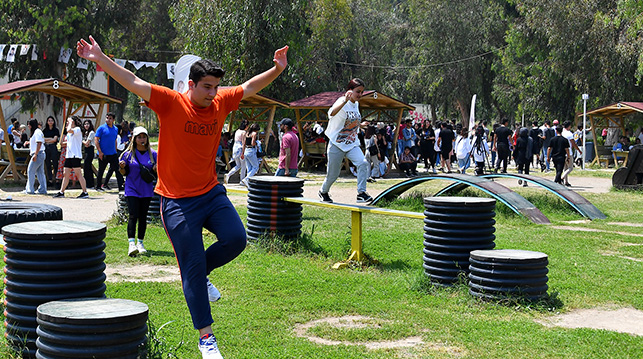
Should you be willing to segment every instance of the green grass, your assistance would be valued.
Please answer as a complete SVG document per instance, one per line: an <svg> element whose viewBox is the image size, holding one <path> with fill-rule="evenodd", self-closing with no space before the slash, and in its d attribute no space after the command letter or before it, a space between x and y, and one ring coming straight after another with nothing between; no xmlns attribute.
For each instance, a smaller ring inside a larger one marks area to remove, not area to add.
<svg viewBox="0 0 643 359"><path fill-rule="evenodd" d="M627 257L643 260L643 237L611 233L615 231L637 234L643 233L642 227L614 226L611 222L640 223L643 194L617 191L606 194L583 194L609 217L605 220L565 226L592 228L602 232L565 230L534 224L498 204L496 220L496 247L539 251L548 254L550 301L542 303L512 302L482 302L471 298L465 284L446 289L431 287L422 270L422 220L364 214L364 251L376 263L345 270L332 270L331 265L347 258L350 248L350 213L304 206L302 238L291 243L276 239L265 239L250 245L237 259L211 273L210 278L222 292L224 298L212 306L213 327L225 358L611 358L634 358L640 356L643 338L604 330L553 328L543 326L534 321L579 308L610 307L631 307L643 310L640 280L643 262L622 258ZM107 297L138 300L150 306L150 321L156 330L153 342L161 352L154 358L200 358L196 348L197 334L193 329L179 280L168 283L107 283ZM108 265L135 265L141 263L176 266L172 248L161 227L149 226L146 243L150 256L127 257L126 226L109 223L106 252ZM368 349L364 346L317 344L294 335L296 325L328 317L341 317L347 315L365 316L364 327L348 328L321 324L308 329L307 335L334 341L357 343L398 340L414 336L420 336L425 343L408 349ZM582 219L570 207L552 195L528 187L519 192L535 204L557 225L569 220ZM400 209L422 211L421 197L435 192L432 187L425 187L390 206ZM239 205L238 212L245 220L246 208ZM5 348L0 347L0 357L10 357ZM477 191L469 190L459 195L479 195ZM208 234L206 244L215 240Z"/></svg>

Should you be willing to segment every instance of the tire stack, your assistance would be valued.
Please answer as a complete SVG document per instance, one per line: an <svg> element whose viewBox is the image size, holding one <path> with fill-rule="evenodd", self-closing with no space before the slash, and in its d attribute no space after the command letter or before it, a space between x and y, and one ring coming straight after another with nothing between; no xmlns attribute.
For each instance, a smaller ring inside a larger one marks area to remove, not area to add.
<svg viewBox="0 0 643 359"><path fill-rule="evenodd" d="M460 197L429 197L424 199L425 210L424 229L424 246L423 267L432 284L440 286L452 286L459 280L461 276L469 273L469 257L472 250L493 249L495 237L495 200L486 198Z"/></svg>
<svg viewBox="0 0 643 359"><path fill-rule="evenodd" d="M520 298L532 301L546 298L548 288L548 279L547 274L548 256L540 252L521 250L505 249L501 250L480 250L472 251L470 255L469 294L482 299L491 300L516 299Z"/></svg>
<svg viewBox="0 0 643 359"><path fill-rule="evenodd" d="M278 236L286 240L294 239L301 235L302 204L283 201L282 197L302 197L304 180L299 178L275 176L253 176L248 179L247 233L248 239L256 240L265 235Z"/></svg>
<svg viewBox="0 0 643 359"><path fill-rule="evenodd" d="M63 220L63 212L61 208L56 206L46 204L34 203L0 203L0 229L6 225L16 223L51 220Z"/></svg>
<svg viewBox="0 0 643 359"><path fill-rule="evenodd" d="M95 358L129 358L133 359L146 357L145 348L147 330L148 306L139 302L121 299L105 299L84 298L71 300L53 301L40 305L37 309L37 359Z"/></svg>
<svg viewBox="0 0 643 359"><path fill-rule="evenodd" d="M155 193L151 200L147 218L147 223L159 222L161 217L161 210L160 205L161 199L159 195ZM120 192L118 202L118 216L126 222L129 217L128 206L126 197Z"/></svg>
<svg viewBox="0 0 643 359"><path fill-rule="evenodd" d="M5 249L5 283L4 296L6 337L10 346L25 357L31 358L35 357L36 347L36 308L43 303L56 300L84 297L92 297L103 298L106 287L104 283L106 278L105 273L104 255L106 228L105 224L70 221L41 221L6 225L2 230L6 244Z"/></svg>

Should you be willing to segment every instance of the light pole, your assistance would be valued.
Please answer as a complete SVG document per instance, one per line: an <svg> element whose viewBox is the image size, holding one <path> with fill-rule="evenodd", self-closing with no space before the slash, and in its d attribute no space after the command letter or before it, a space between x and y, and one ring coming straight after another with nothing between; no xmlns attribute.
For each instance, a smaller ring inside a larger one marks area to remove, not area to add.
<svg viewBox="0 0 643 359"><path fill-rule="evenodd" d="M584 171L585 167L585 163L587 154L586 153L586 103L589 98L589 94L582 94L583 106L583 127L582 138L583 148L582 150L583 152L581 156L582 158L582 168Z"/></svg>

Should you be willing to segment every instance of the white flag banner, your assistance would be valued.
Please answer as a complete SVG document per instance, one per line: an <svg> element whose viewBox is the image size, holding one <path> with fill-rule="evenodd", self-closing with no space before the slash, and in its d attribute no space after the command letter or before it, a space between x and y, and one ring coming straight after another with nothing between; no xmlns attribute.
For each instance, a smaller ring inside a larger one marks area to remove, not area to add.
<svg viewBox="0 0 643 359"><path fill-rule="evenodd" d="M6 46L6 44L0 44L0 61L2 61L4 57L4 49Z"/></svg>
<svg viewBox="0 0 643 359"><path fill-rule="evenodd" d="M6 60L8 62L15 62L15 57L18 45L10 45L9 51L7 55Z"/></svg>
<svg viewBox="0 0 643 359"><path fill-rule="evenodd" d="M88 60L83 58L79 58L79 60L77 64L77 68L82 69L88 69Z"/></svg>
<svg viewBox="0 0 643 359"><path fill-rule="evenodd" d="M174 84L173 89L181 93L185 93L188 89L188 83L190 68L193 63L201 59L201 58L195 55L185 55L180 58L176 64L175 69L175 73Z"/></svg>
<svg viewBox="0 0 643 359"><path fill-rule="evenodd" d="M31 60L35 60L34 61L38 59L37 49L37 45L34 44L32 47L32 48Z"/></svg>
<svg viewBox="0 0 643 359"><path fill-rule="evenodd" d="M175 65L177 64L173 63L167 63L166 65L167 75L167 79L174 79ZM1 60L1 56L0 55L0 58ZM1 44L0 46L2 46ZM0 54L1 55L1 51Z"/></svg>
<svg viewBox="0 0 643 359"><path fill-rule="evenodd" d="M146 67L150 67L156 69L154 68L158 67L159 63L157 62L144 62L144 64Z"/></svg>
<svg viewBox="0 0 643 359"><path fill-rule="evenodd" d="M125 65L127 62L127 60L123 59L114 59L115 63L122 67L125 67Z"/></svg>
<svg viewBox="0 0 643 359"><path fill-rule="evenodd" d="M134 66L136 70L138 70L145 65L145 63L140 61L130 60L127 61Z"/></svg>
<svg viewBox="0 0 643 359"><path fill-rule="evenodd" d="M29 49L31 45L21 45L20 56L24 56L28 54Z"/></svg>
<svg viewBox="0 0 643 359"><path fill-rule="evenodd" d="M61 62L67 64L69 61L71 57L72 52L71 48L67 48L61 47L60 56L59 54L58 62Z"/></svg>

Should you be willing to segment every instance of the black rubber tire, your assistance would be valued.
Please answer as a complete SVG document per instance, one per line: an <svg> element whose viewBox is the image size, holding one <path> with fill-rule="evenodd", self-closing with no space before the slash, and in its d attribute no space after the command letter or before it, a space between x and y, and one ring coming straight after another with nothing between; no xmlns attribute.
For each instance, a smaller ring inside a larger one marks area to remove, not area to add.
<svg viewBox="0 0 643 359"><path fill-rule="evenodd" d="M6 225L17 223L48 220L63 220L63 215L62 208L52 205L37 203L0 203L0 229Z"/></svg>

